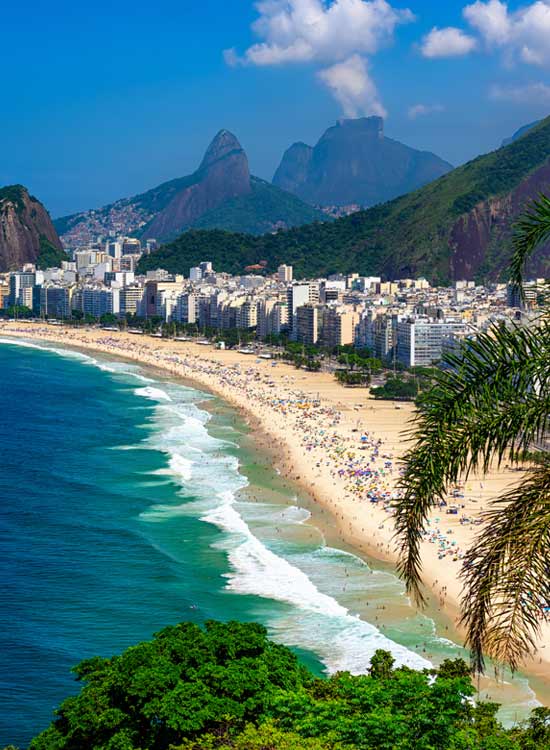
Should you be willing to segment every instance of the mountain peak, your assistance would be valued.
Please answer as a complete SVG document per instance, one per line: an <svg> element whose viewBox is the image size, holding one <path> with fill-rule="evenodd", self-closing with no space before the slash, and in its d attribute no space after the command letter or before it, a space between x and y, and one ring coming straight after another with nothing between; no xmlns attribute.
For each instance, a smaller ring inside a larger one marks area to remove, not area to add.
<svg viewBox="0 0 550 750"><path fill-rule="evenodd" d="M237 152L243 152L242 146L234 134L222 128L216 135L209 146L206 152L200 167L201 170L210 166L214 163L230 154Z"/></svg>
<svg viewBox="0 0 550 750"><path fill-rule="evenodd" d="M301 144L295 144L286 151L273 179L275 185L296 195L310 204L325 206L338 205L342 206L353 205L370 206L384 202L416 189L441 176L451 169L451 165L431 153L421 152L384 136L384 119L378 116L351 119L341 119L324 133L314 148Z"/></svg>
<svg viewBox="0 0 550 750"><path fill-rule="evenodd" d="M46 210L38 200L29 194L28 190L21 185L12 185L0 188L0 272L17 268L26 263L41 263L51 260L53 264L65 259L61 243Z"/></svg>
<svg viewBox="0 0 550 750"><path fill-rule="evenodd" d="M377 116L371 116L362 118L348 119L342 118L337 121L336 125L336 129L343 129L349 132L353 132L362 135L373 135L379 138L384 138L384 118Z"/></svg>

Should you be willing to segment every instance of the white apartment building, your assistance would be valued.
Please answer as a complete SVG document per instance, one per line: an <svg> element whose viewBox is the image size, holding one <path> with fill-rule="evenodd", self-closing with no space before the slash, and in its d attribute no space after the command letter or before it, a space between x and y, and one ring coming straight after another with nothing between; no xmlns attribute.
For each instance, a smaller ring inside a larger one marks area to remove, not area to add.
<svg viewBox="0 0 550 750"><path fill-rule="evenodd" d="M425 318L407 318L397 323L397 359L407 367L422 366L429 366L441 359L442 353L443 340L452 333L464 331L465 325L462 321L444 321Z"/></svg>
<svg viewBox="0 0 550 750"><path fill-rule="evenodd" d="M173 319L184 324L192 324L197 322L198 318L198 304L199 298L197 294L187 292L179 295L176 307L173 313Z"/></svg>
<svg viewBox="0 0 550 750"><path fill-rule="evenodd" d="M120 315L123 317L128 314L141 315L141 306L144 293L144 287L139 284L134 283L120 288Z"/></svg>
<svg viewBox="0 0 550 750"><path fill-rule="evenodd" d="M286 302L276 299L261 299L258 304L258 314L257 318L258 334L259 338L265 338L270 335L277 335L288 326L288 308Z"/></svg>
<svg viewBox="0 0 550 750"><path fill-rule="evenodd" d="M293 281L293 267L283 264L278 267L277 277L279 282L284 283L289 283Z"/></svg>
<svg viewBox="0 0 550 750"><path fill-rule="evenodd" d="M78 295L74 295L75 299L79 301L79 307L74 309L80 309L86 315L90 315L98 318L104 314L111 314L118 315L120 312L120 288L95 287L85 286L80 291Z"/></svg>
<svg viewBox="0 0 550 750"><path fill-rule="evenodd" d="M319 301L319 284L315 282L305 282L290 285L287 290L288 326L291 339L296 340L297 332L297 310L301 307L307 304L317 304Z"/></svg>

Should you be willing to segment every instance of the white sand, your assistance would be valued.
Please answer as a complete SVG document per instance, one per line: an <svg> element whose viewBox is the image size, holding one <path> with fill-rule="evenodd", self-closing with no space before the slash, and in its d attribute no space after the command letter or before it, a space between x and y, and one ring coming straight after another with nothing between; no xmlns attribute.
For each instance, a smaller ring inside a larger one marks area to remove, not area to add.
<svg viewBox="0 0 550 750"><path fill-rule="evenodd" d="M247 413L258 428L258 443L271 450L282 473L304 486L322 508L330 512L339 536L348 543L380 559L394 562L397 558L392 518L381 502L371 504L366 494L392 493L399 475L399 458L407 447L403 434L414 411L413 405L374 401L365 389L345 389L328 374L303 372L287 365L237 353L189 343L164 340L142 335L19 322L0 323L0 335L32 338L120 356L159 368L211 391ZM431 527L439 538L423 543L424 580L440 609L456 620L460 605L461 585L459 578L461 552L470 545L479 527L459 522L462 516L474 519L486 508L490 499L521 479L521 475L505 467L485 477L472 477L464 484L463 497L449 500L461 505L458 515L447 515L444 511L431 514ZM550 681L550 623L543 626L536 654L525 666L525 672ZM374 474L371 478L341 475L353 471L370 469Z"/></svg>

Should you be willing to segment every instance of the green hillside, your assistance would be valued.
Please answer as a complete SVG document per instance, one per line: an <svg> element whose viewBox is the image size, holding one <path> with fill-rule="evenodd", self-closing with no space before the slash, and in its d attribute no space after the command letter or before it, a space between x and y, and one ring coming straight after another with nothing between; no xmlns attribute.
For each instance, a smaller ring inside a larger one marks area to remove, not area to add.
<svg viewBox="0 0 550 750"><path fill-rule="evenodd" d="M548 162L550 155L550 117L521 138L504 148L480 157L450 172L424 188L389 202L330 223L318 223L259 237L218 232L188 232L154 254L143 259L140 265L141 271L161 266L170 271L184 272L204 259L212 260L216 269L236 273L247 265L264 260L268 261L267 271L274 271L281 261L293 265L297 276L315 276L336 272L357 271L362 274L382 273L388 276L423 274L434 281L444 281L450 277L451 241L452 228L475 207L487 200L508 195ZM490 258L491 268L478 268L479 273L494 272L504 266L510 250L509 221L503 216L505 234L493 234L480 250L482 256Z"/></svg>
<svg viewBox="0 0 550 750"><path fill-rule="evenodd" d="M251 182L252 190L251 194L238 197L207 213L194 223L193 228L202 229L215 229L222 228L231 232L241 232L253 234L261 234L272 231L277 228L277 224L283 224L288 227L320 221L328 221L329 217L291 194L280 189L261 179L252 177Z"/></svg>
<svg viewBox="0 0 550 750"><path fill-rule="evenodd" d="M35 263L39 269L45 269L49 268L60 267L62 262L68 261L71 259L64 250L58 248L43 235L40 235L39 246L39 253Z"/></svg>

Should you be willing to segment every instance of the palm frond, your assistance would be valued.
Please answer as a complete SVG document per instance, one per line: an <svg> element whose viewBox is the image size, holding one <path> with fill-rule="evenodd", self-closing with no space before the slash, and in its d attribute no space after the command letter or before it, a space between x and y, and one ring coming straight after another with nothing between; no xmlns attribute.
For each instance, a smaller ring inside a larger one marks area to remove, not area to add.
<svg viewBox="0 0 550 750"><path fill-rule="evenodd" d="M463 602L462 624L467 628L467 643L472 653L472 665L482 673L486 654L498 663L506 663L515 671L524 657L533 654L540 629L543 612L550 604L550 466L548 462L531 470L526 480L499 500L493 502L491 510L484 514L484 529L464 559L462 575L467 587Z"/></svg>
<svg viewBox="0 0 550 750"><path fill-rule="evenodd" d="M405 456L406 469L401 481L402 496L396 503L396 533L400 546L399 572L405 581L408 589L420 604L424 601L421 589L421 544L430 510L445 497L448 487L473 471L487 471L494 461L499 465L504 459L517 463L532 444L542 441L548 429L548 415L550 411L550 325L544 324L536 329L495 327L468 344L459 355L446 357L445 364L452 369L439 373L435 385L421 402L413 434L414 446Z"/></svg>
<svg viewBox="0 0 550 750"><path fill-rule="evenodd" d="M515 223L513 236L514 252L510 266L510 282L522 292L523 275L526 262L535 250L544 242L550 238L550 198L541 194L538 199L533 201L525 214Z"/></svg>

